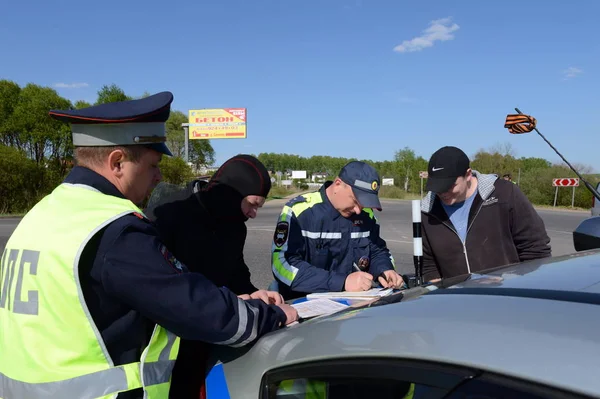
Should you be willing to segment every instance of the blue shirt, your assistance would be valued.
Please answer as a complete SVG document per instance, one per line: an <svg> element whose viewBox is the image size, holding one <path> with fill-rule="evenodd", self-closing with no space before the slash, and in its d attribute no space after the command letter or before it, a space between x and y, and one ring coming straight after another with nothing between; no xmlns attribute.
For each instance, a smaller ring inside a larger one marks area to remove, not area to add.
<svg viewBox="0 0 600 399"><path fill-rule="evenodd" d="M440 201L456 231L464 244L466 240L467 230L470 210L477 191L475 191L472 195L462 202L451 205L447 205Z"/></svg>

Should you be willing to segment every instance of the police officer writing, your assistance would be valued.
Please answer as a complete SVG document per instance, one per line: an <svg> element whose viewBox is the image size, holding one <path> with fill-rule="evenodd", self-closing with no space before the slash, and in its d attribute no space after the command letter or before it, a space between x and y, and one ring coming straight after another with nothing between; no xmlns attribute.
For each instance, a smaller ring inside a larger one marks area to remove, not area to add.
<svg viewBox="0 0 600 399"><path fill-rule="evenodd" d="M50 111L52 118L71 123L77 165L59 186L30 210L9 239L2 257L2 272L11 276L2 287L0 306L0 395L5 399L28 398L102 398L116 395L120 398L168 398L171 373L179 348L180 338L222 345L243 346L263 335L297 319L296 311L288 305L269 305L260 300L242 300L228 289L217 287L201 274L189 272L159 239L157 231L138 208L161 178L158 164L163 154L171 155L165 144L165 125L173 98L172 93L164 92L139 100L105 104L80 110Z"/></svg>
<svg viewBox="0 0 600 399"><path fill-rule="evenodd" d="M383 287L397 288L403 285L403 279L395 270L393 259L384 241L380 236L380 229L372 208L382 210L378 196L379 177L375 169L366 163L355 161L344 166L334 181L326 182L319 191L299 196L290 201L284 206L275 230L272 248L272 268L279 291L286 300L303 296L309 293L335 291L363 291L371 289L373 282L378 282Z"/></svg>
<svg viewBox="0 0 600 399"><path fill-rule="evenodd" d="M543 221L518 186L493 174L483 174L471 169L469 157L460 149L452 146L441 147L431 156L428 167L427 196L422 200L423 276L424 281L432 281L519 262L551 256L550 240L546 232Z"/></svg>

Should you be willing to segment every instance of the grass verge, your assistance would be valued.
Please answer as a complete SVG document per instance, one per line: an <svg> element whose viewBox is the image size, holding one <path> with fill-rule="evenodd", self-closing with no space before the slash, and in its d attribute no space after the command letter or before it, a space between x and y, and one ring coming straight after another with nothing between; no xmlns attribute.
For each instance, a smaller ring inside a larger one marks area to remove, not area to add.
<svg viewBox="0 0 600 399"><path fill-rule="evenodd" d="M291 195L297 194L303 192L307 191L296 188L287 188L283 186L273 186L270 191L267 200L280 199L284 198Z"/></svg>
<svg viewBox="0 0 600 399"><path fill-rule="evenodd" d="M420 194L413 193L409 193L405 192L402 188L394 186L382 186L379 191L379 197L383 199L395 199L412 200L421 199Z"/></svg>

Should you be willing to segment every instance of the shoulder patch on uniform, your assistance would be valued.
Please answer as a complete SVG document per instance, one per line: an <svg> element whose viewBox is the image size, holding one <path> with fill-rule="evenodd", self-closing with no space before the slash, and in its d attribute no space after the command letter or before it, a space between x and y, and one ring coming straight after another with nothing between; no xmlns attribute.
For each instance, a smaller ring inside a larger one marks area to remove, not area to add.
<svg viewBox="0 0 600 399"><path fill-rule="evenodd" d="M280 248L284 245L288 238L289 234L289 223L285 221L280 221L277 225L275 231L273 239L275 245L279 248Z"/></svg>
<svg viewBox="0 0 600 399"><path fill-rule="evenodd" d="M169 251L165 245L161 245L160 250L161 253L167 262L174 268L176 272L180 274L184 272L184 269L182 263L175 258L171 251Z"/></svg>
<svg viewBox="0 0 600 399"><path fill-rule="evenodd" d="M142 220L146 219L145 216L138 212L133 212L133 215L137 217Z"/></svg>
<svg viewBox="0 0 600 399"><path fill-rule="evenodd" d="M299 203L308 202L307 198L301 195L298 196L290 200L286 205L289 207L291 207Z"/></svg>

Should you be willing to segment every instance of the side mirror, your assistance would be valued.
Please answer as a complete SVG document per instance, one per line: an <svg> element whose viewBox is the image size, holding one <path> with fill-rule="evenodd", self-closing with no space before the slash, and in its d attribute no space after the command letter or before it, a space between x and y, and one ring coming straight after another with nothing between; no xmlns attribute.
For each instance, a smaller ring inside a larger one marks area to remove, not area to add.
<svg viewBox="0 0 600 399"><path fill-rule="evenodd" d="M573 233L573 240L575 251L582 251L592 249L600 248L600 216L597 216L586 219L580 223Z"/></svg>

